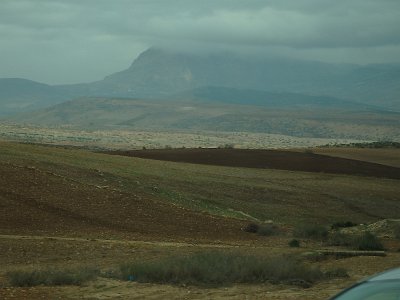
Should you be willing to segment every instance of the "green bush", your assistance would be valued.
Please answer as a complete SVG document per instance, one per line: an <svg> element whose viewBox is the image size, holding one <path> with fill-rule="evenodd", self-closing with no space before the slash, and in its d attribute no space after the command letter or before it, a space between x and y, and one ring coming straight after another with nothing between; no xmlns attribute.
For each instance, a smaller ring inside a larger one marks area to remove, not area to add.
<svg viewBox="0 0 400 300"><path fill-rule="evenodd" d="M278 235L280 232L280 230L278 226L274 224L264 224L260 225L255 223L250 223L244 227L243 230L246 232L252 233L256 233L263 236L269 236Z"/></svg>
<svg viewBox="0 0 400 300"><path fill-rule="evenodd" d="M11 285L21 287L27 287L41 285L51 286L62 285L80 285L85 282L96 278L100 271L93 269L71 270L60 270L50 269L48 270L18 271L13 271L6 273L7 278L8 278Z"/></svg>
<svg viewBox="0 0 400 300"><path fill-rule="evenodd" d="M294 231L293 234L295 237L299 237L306 238L322 240L326 239L328 235L328 231L325 227L317 225L313 225L309 224L310 225L305 225L297 227Z"/></svg>
<svg viewBox="0 0 400 300"><path fill-rule="evenodd" d="M278 226L273 224L264 224L260 226L259 227L257 231L258 234L264 236L269 236L278 235L280 232L280 230Z"/></svg>
<svg viewBox="0 0 400 300"><path fill-rule="evenodd" d="M345 221L341 222L336 222L331 225L331 229L334 229L345 228L357 226L359 224L354 223L350 221Z"/></svg>
<svg viewBox="0 0 400 300"><path fill-rule="evenodd" d="M142 282L202 285L214 285L218 286L235 283L257 283L266 282L279 283L279 282L295 284L301 282L312 283L323 278L323 274L319 269L308 266L296 260L281 257L275 258L268 258L247 255L243 255L238 253L228 253L211 251L194 254L186 257L171 257L156 261L127 264L120 267L121 279L128 280L134 280Z"/></svg>
<svg viewBox="0 0 400 300"><path fill-rule="evenodd" d="M378 250L384 250L383 244L380 241L377 236L376 236L370 232L366 232L360 236L356 237L355 237L353 245L355 249L360 250L367 250L365 251L371 250L369 251Z"/></svg>
<svg viewBox="0 0 400 300"><path fill-rule="evenodd" d="M293 239L287 244L291 247L300 247L300 241L296 239Z"/></svg>
<svg viewBox="0 0 400 300"><path fill-rule="evenodd" d="M244 227L243 230L246 232L253 233L257 233L259 229L259 225L255 223L250 223Z"/></svg>

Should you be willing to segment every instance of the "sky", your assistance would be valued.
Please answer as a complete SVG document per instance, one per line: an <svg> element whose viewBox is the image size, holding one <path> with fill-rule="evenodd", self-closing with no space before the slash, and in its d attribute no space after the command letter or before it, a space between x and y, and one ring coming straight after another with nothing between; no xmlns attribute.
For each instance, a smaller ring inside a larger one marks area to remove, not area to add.
<svg viewBox="0 0 400 300"><path fill-rule="evenodd" d="M126 69L139 54L152 46L171 48L183 51L236 51L248 55L259 53L270 56L276 55L335 63L354 63L359 64L400 62L400 0L117 0L0 0L0 77L13 77L24 78L50 84L65 84L97 81L112 73Z"/></svg>

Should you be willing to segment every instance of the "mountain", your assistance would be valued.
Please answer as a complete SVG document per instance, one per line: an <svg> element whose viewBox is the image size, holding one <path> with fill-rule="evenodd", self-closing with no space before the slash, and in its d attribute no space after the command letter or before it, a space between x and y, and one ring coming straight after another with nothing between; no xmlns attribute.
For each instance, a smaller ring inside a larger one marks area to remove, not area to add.
<svg viewBox="0 0 400 300"><path fill-rule="evenodd" d="M212 86L229 87L243 89L252 89L268 91L288 91L293 92L310 91L311 87L326 86L333 81L337 81L347 73L353 70L353 65L333 65L316 62L282 59L267 57L255 57L226 53L207 54L174 52L154 48L150 48L139 56L128 69L108 76L103 80L90 86L91 91L108 96L117 95L131 97L150 97L155 98L166 97L179 92L205 86Z"/></svg>
<svg viewBox="0 0 400 300"><path fill-rule="evenodd" d="M227 52L210 54L176 52L154 48L150 48L142 53L126 70L110 75L97 82L81 84L51 86L22 79L0 79L0 115L8 115L18 112L31 111L80 97L96 97L156 99L173 100L193 97L198 100L202 97L206 100L245 104L259 104L266 99L270 106L273 100L280 104L299 105L305 99L309 106L325 104L333 108L344 106L347 100L352 107L356 103L374 106L389 110L400 111L400 65L395 64L362 66L347 64L333 64L284 58L242 55ZM310 97L314 97L312 102Z"/></svg>
<svg viewBox="0 0 400 300"><path fill-rule="evenodd" d="M400 65L394 64L361 66L348 64L331 64L319 62L272 57L256 57L239 55L231 53L198 54L168 51L154 48L150 48L139 56L128 69L108 76L104 80L88 85L89 95L151 98L155 99L164 98L170 99L176 94L188 90L210 86L277 92L286 92L309 95L334 97L361 103L374 105L390 109L400 110Z"/></svg>
<svg viewBox="0 0 400 300"><path fill-rule="evenodd" d="M60 88L24 79L12 78L4 78L0 80L0 116L8 115L28 111L32 111L53 105L70 99L69 95L62 92L62 88Z"/></svg>

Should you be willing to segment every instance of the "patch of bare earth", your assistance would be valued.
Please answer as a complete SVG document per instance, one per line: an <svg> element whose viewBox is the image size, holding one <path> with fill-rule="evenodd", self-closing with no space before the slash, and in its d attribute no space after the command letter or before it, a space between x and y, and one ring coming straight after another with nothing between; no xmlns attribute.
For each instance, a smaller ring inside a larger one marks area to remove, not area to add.
<svg viewBox="0 0 400 300"><path fill-rule="evenodd" d="M314 154L314 153L273 150L237 149L169 149L153 150L114 151L108 153L112 154L159 160L200 164L240 167L268 169L274 169L311 172L321 172L339 174L357 175L400 179L400 168L382 165L374 163L351 159Z"/></svg>

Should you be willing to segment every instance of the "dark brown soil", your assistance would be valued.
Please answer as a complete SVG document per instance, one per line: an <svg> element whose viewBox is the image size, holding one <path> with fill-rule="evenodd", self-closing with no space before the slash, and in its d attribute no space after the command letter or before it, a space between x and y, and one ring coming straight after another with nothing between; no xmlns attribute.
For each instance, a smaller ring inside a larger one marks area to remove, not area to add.
<svg viewBox="0 0 400 300"><path fill-rule="evenodd" d="M311 153L274 150L227 149L162 149L160 150L143 150L119 151L107 152L111 154L129 156L150 159L201 164L240 167L289 170L295 171L318 172L340 174L357 175L388 178L395 179L400 179L400 168L362 161L322 155Z"/></svg>
<svg viewBox="0 0 400 300"><path fill-rule="evenodd" d="M134 193L127 193L109 188L102 188L77 182L72 178L58 177L36 168L31 168L7 164L0 164L0 234L50 235L67 236L81 236L99 238L123 238L145 240L166 241L170 240L191 241L252 239L251 235L240 230L247 223L243 221L227 218L215 217L207 214L184 209L165 202L139 191Z"/></svg>

